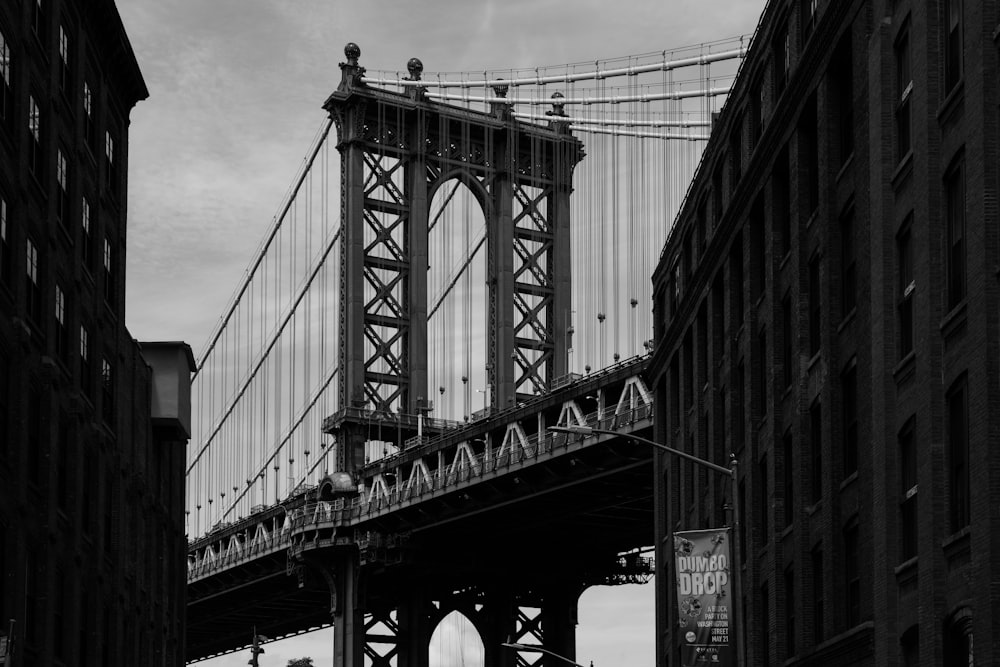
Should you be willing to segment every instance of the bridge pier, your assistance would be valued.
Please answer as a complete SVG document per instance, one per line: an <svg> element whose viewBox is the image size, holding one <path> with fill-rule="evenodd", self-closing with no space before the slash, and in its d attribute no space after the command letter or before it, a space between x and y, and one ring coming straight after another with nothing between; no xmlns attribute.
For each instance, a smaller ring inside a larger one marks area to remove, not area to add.
<svg viewBox="0 0 1000 667"><path fill-rule="evenodd" d="M334 605L332 612L334 628L333 667L363 667L366 627L362 605L363 596L361 592L360 559L357 552L353 550L346 550L344 557L336 559L333 565L333 580L335 587L332 597Z"/></svg>

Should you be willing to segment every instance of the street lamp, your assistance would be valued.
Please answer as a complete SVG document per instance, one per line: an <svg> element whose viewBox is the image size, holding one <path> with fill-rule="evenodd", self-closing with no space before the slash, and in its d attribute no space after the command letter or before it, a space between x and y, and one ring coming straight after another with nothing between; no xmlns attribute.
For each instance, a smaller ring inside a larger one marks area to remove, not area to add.
<svg viewBox="0 0 1000 667"><path fill-rule="evenodd" d="M587 436L594 435L611 435L647 445L664 451L730 477L733 512L733 531L735 536L733 540L734 562L732 569L735 609L735 615L737 622L737 664L742 665L744 654L744 630L742 612L739 542L740 526L739 520L740 510L737 483L737 460L735 456L731 456L729 468L725 467L643 437L617 431L580 426L553 426L548 428L549 431ZM656 570L660 567L659 561L656 562Z"/></svg>
<svg viewBox="0 0 1000 667"><path fill-rule="evenodd" d="M502 646L518 650L538 652L552 656L578 667L585 667L585 666L566 657L549 650L536 645L522 644L518 643L502 642ZM589 667L593 667L593 662L592 660Z"/></svg>

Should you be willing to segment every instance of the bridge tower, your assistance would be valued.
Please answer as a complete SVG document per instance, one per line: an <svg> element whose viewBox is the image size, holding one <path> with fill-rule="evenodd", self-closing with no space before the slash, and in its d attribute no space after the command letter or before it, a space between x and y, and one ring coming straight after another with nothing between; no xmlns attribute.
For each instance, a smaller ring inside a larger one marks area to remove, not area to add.
<svg viewBox="0 0 1000 667"><path fill-rule="evenodd" d="M483 210L486 226L488 318L485 358L490 407L500 409L551 387L553 379L566 374L571 307L570 240L570 198L573 169L583 156L582 143L571 134L556 93L547 126L516 121L508 104L494 103L490 114L430 101L423 86L411 86L403 94L366 85L358 45L347 44L340 84L323 105L336 123L341 164L341 248L338 411L324 422L324 430L338 437L338 469L351 472L364 464L364 431L370 429L372 415L393 415L393 426L415 434L416 415L428 410L428 235L430 202L438 187L454 178L466 185ZM419 81L423 66L416 57L407 64L411 81ZM507 93L500 83L492 88L498 100Z"/></svg>
<svg viewBox="0 0 1000 667"><path fill-rule="evenodd" d="M365 443L373 419L387 418L408 437L420 432L428 398L428 276L430 205L436 189L452 179L461 180L481 207L486 227L487 324L485 358L490 408L503 408L551 387L554 379L568 373L567 351L571 309L570 240L570 199L573 170L583 156L582 143L572 135L556 95L547 126L519 122L503 99L507 88L501 84L492 87L497 100L488 114L434 102L418 84L399 93L366 85L358 45L347 44L341 83L323 105L336 123L341 164L341 247L338 411L324 421L323 430L337 437L337 470L353 474L365 464ZM332 589L336 667L362 667L364 654L371 653L365 617L386 617L385 627L399 628L401 665L425 666L431 627L426 599L399 600L391 621L384 610L365 609L364 578L356 551L349 546L318 566ZM569 653L575 648L571 627L555 622L551 603L545 605L556 648ZM514 665L514 653L491 650L487 665ZM409 80L419 82L423 65L415 58L408 63ZM567 609L557 618L575 616L575 596L570 596ZM514 624L515 605L504 622ZM505 608L494 600L489 609Z"/></svg>

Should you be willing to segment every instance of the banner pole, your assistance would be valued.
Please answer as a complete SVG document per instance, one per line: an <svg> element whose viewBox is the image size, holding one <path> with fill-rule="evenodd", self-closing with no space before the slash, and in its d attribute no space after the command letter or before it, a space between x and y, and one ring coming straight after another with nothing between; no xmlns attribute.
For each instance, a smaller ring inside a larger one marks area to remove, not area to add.
<svg viewBox="0 0 1000 667"><path fill-rule="evenodd" d="M731 455L730 465L731 487L733 515L733 546L734 562L732 566L733 585L735 609L733 610L736 621L737 654L736 663L738 667L743 667L745 660L745 632L743 608L742 581L742 551L740 543L741 534L740 521L740 506L738 488L738 462L735 455Z"/></svg>

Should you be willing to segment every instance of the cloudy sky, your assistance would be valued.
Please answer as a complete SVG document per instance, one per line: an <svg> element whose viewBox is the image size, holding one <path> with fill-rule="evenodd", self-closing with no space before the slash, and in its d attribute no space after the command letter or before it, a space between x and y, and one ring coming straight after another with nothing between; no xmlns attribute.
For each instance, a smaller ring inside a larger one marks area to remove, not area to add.
<svg viewBox="0 0 1000 667"><path fill-rule="evenodd" d="M561 64L652 52L752 33L765 0L427 0L418 3L371 0L118 0L119 9L150 91L150 98L137 106L131 114L127 276L127 324L138 340L184 340L191 344L197 356L246 268L324 117L321 104L338 83L344 45L351 40L362 48L361 64L371 69L404 70L408 58L421 58L426 71L477 71ZM621 664L646 667L653 664L652 585L633 591L588 590L581 602L578 657L599 667ZM284 666L290 657L310 655L323 665L332 653L328 634L319 638L294 640L269 647L261 664ZM248 657L243 653L204 664L243 667Z"/></svg>

